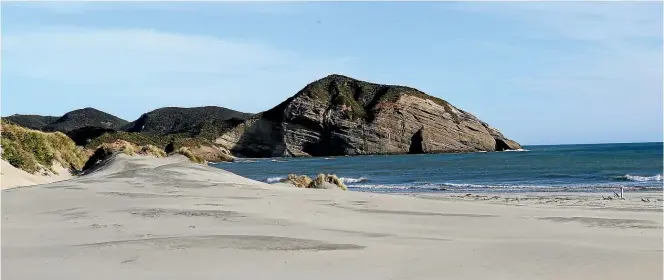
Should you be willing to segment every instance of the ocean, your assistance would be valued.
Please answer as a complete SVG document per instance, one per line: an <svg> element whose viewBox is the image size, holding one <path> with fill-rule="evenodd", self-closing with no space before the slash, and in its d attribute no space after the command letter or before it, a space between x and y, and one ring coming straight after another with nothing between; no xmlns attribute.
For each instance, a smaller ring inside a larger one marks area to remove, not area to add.
<svg viewBox="0 0 664 280"><path fill-rule="evenodd" d="M214 163L210 165L253 179L270 183L276 182L292 173L313 176L319 173L335 174L342 178L349 189L355 191L412 193L427 192L554 192L558 191L573 192L592 192L618 190L622 187L627 191L662 191L663 143L630 143L619 144L524 146L523 150L516 151L449 154L350 156L319 158L282 158L240 159L232 163Z"/></svg>

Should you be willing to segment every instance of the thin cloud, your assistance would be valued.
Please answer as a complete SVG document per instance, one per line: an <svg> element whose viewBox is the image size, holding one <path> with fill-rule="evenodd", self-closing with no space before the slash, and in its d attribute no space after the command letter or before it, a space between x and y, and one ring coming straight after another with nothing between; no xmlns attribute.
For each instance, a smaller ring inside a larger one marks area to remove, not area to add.
<svg viewBox="0 0 664 280"><path fill-rule="evenodd" d="M354 59L350 57L308 57L286 50L275 48L263 43L223 39L211 36L182 34L140 29L87 29L74 28L51 28L29 32L3 34L3 79L8 77L42 81L78 90L87 89L91 92L117 97L152 98L159 97L167 101L151 105L178 103L182 106L189 104L196 104L213 99L223 102L223 106L252 111L264 110L293 94L308 82L334 72L344 72ZM271 92L275 88L283 89L278 92ZM68 95L67 91L57 94Z"/></svg>
<svg viewBox="0 0 664 280"><path fill-rule="evenodd" d="M159 1L135 2L131 1L105 2L100 1L60 2L55 1L51 2L37 2L3 3L3 9L21 9L35 11L40 11L55 14L69 15L104 12L129 11L146 12L146 11L169 12L193 12L200 13L201 10L206 11L214 10L215 12L236 13L267 14L289 14L298 12L300 8L304 7L307 3L286 3L256 2L216 2L212 1L194 2L179 2Z"/></svg>

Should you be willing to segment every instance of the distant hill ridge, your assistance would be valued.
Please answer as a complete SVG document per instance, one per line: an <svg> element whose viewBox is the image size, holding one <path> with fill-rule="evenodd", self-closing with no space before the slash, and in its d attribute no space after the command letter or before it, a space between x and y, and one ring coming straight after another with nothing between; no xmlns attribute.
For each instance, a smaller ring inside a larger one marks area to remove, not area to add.
<svg viewBox="0 0 664 280"><path fill-rule="evenodd" d="M52 123L60 117L54 116L28 115L16 114L7 117L3 117L3 119L7 120L17 125L27 128L37 130L42 130L48 125Z"/></svg>
<svg viewBox="0 0 664 280"><path fill-rule="evenodd" d="M120 130L130 132L138 132L155 135L163 135L184 132L191 132L199 129L201 125L206 122L219 121L224 121L232 119L243 120L251 116L251 114L215 106L206 106L202 107L185 108L179 107L166 107L157 109L149 112L142 115L136 120L123 126Z"/></svg>
<svg viewBox="0 0 664 280"><path fill-rule="evenodd" d="M43 128L42 130L49 132L53 132L57 131L65 133L77 129L85 127L99 127L109 129L118 129L129 122L127 121L115 116L88 106L87 108L80 109L69 112L64 115Z"/></svg>
<svg viewBox="0 0 664 280"><path fill-rule="evenodd" d="M74 110L65 114L61 117L53 116L15 114L2 119L23 127L50 132L58 131L68 134L72 132L93 132L99 134L100 131L106 132L111 131L139 132L154 135L164 135L176 133L186 133L196 135L204 133L200 130L210 127L210 123L223 125L236 124L253 115L217 106L205 106L188 108L180 107L164 107L143 114L137 120L130 122L94 108L86 108Z"/></svg>

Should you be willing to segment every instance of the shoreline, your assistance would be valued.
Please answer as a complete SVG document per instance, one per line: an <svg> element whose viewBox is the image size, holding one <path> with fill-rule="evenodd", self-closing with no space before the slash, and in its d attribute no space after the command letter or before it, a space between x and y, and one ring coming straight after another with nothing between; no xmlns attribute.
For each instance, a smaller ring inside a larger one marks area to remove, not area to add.
<svg viewBox="0 0 664 280"><path fill-rule="evenodd" d="M634 197L604 202L601 209L592 203L597 196L569 194L568 199L525 197L515 200L513 196L489 199L426 194L402 195L321 189L305 189L269 184L242 177L222 169L191 163L183 156L158 158L119 156L90 174L63 182L2 190L2 223L3 279L156 279L173 278L220 279L337 279L341 278L384 279L618 279L662 279L662 220L661 201L647 205Z"/></svg>

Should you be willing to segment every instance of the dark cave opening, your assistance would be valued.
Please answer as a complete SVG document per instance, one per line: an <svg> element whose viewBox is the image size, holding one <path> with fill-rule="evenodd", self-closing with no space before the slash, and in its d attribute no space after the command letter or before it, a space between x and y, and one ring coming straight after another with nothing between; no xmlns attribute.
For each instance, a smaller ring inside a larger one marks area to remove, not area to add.
<svg viewBox="0 0 664 280"><path fill-rule="evenodd" d="M411 137L411 141L408 154L420 154L424 153L423 144L423 142L422 129L420 129Z"/></svg>
<svg viewBox="0 0 664 280"><path fill-rule="evenodd" d="M502 151L509 150L510 148L506 142L505 142L501 139L495 139L495 151Z"/></svg>

